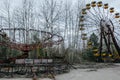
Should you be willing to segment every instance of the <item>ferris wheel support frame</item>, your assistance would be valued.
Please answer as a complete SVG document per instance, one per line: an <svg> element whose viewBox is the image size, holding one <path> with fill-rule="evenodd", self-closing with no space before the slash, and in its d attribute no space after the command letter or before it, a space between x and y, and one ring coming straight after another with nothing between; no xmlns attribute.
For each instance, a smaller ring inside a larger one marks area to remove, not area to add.
<svg viewBox="0 0 120 80"><path fill-rule="evenodd" d="M112 54L112 52L110 48L111 46L110 45L110 41L111 39L113 43L120 57L120 48L114 36L113 32L110 27L111 26L107 24L106 23L104 27L103 26L101 22L100 25L101 28L100 29L101 31L100 36L100 40L99 53L101 58L102 51L103 39L106 45L108 54ZM108 29L107 37L106 37L104 28L105 27ZM111 20L110 19L111 24L113 24ZM101 19L101 21L102 21L102 20ZM111 38L110 37L111 35ZM108 39L107 40L107 38L108 38Z"/></svg>
<svg viewBox="0 0 120 80"><path fill-rule="evenodd" d="M101 57L102 60L105 60L105 58L109 60L110 60L110 57L112 61L114 57L114 61L116 59L120 59L120 47L118 43L119 41L120 43L120 41L117 37L118 33L116 32L118 27L120 23L120 13L116 12L114 8L115 7L110 7L110 9L108 3L105 3L105 5L102 1L96 2L97 1L93 1L90 3L86 4L86 7L82 9L81 13L82 15L80 16L80 20L79 25L80 23L80 29L82 32L84 31L85 32L83 33L80 34L85 36L83 36L83 40L87 40L86 36L88 36L83 34L87 33L86 34L93 31L94 33L94 31L98 31L99 39L99 45L97 46L92 46L92 42L88 42L88 48L94 49L93 50L93 55L96 57ZM85 31L83 30L85 30L91 27L93 28L94 26L97 27L92 30L91 28L89 31Z"/></svg>

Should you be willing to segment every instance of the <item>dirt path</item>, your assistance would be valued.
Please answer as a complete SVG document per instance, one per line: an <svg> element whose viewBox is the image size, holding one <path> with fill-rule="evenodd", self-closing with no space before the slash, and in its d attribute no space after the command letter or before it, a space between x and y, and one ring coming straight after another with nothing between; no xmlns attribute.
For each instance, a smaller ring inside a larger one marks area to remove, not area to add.
<svg viewBox="0 0 120 80"><path fill-rule="evenodd" d="M120 67L115 67L113 68L109 68L95 69L81 69L73 70L68 74L64 74L56 76L56 80L120 80Z"/></svg>
<svg viewBox="0 0 120 80"><path fill-rule="evenodd" d="M75 69L70 71L70 73L63 74L59 75L56 76L56 80L120 80L120 66L116 66L118 67L108 68L95 69L89 68L91 69ZM29 78L8 78L10 79L1 78L0 80L33 80ZM52 80L50 79L46 79L48 78L44 79L37 79L40 80ZM119 63L118 65L120 65Z"/></svg>

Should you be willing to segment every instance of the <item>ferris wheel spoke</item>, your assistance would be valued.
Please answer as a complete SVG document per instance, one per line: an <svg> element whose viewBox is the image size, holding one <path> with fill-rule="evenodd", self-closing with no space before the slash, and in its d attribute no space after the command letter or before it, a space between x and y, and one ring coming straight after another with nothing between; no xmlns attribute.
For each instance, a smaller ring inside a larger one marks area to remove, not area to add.
<svg viewBox="0 0 120 80"><path fill-rule="evenodd" d="M114 21L111 21L115 24L118 23L117 26L119 23L119 21L117 20L110 19Z"/></svg>
<svg viewBox="0 0 120 80"><path fill-rule="evenodd" d="M120 26L116 26L113 28L117 31L120 31Z"/></svg>
<svg viewBox="0 0 120 80"><path fill-rule="evenodd" d="M101 11L100 7L98 7L99 15L100 15L103 20L104 18L103 13Z"/></svg>
<svg viewBox="0 0 120 80"><path fill-rule="evenodd" d="M104 13L106 13L103 7L103 15L105 20L106 18L106 14Z"/></svg>
<svg viewBox="0 0 120 80"><path fill-rule="evenodd" d="M99 27L95 25L89 24L85 24L86 28L91 29L89 30L93 29L91 30L95 29L99 29Z"/></svg>
<svg viewBox="0 0 120 80"><path fill-rule="evenodd" d="M85 20L90 23L98 26L98 23L94 22L95 21Z"/></svg>
<svg viewBox="0 0 120 80"><path fill-rule="evenodd" d="M90 14L91 15L98 21L102 18L99 17L89 10L88 10Z"/></svg>
<svg viewBox="0 0 120 80"><path fill-rule="evenodd" d="M102 17L98 11L93 7L94 12L96 13L99 19L100 21Z"/></svg>
<svg viewBox="0 0 120 80"><path fill-rule="evenodd" d="M120 30L120 26L116 25L114 25L114 29L117 31L119 31Z"/></svg>
<svg viewBox="0 0 120 80"><path fill-rule="evenodd" d="M86 18L92 20L96 22L100 21L98 20L94 17L96 16L92 17L89 15L87 15Z"/></svg>
<svg viewBox="0 0 120 80"><path fill-rule="evenodd" d="M109 13L109 15L108 19L115 20L117 20L115 18L115 14L113 13Z"/></svg>
<svg viewBox="0 0 120 80"><path fill-rule="evenodd" d="M119 42L120 44L120 41L116 35L115 37L118 43ZM119 45L119 47L120 47L120 46Z"/></svg>
<svg viewBox="0 0 120 80"><path fill-rule="evenodd" d="M96 20L92 18L91 18L88 16L85 17L87 18L86 21L89 21L93 23L98 24L100 22Z"/></svg>
<svg viewBox="0 0 120 80"><path fill-rule="evenodd" d="M106 17L105 15L105 20L110 19L108 18L109 16L109 10L107 8Z"/></svg>
<svg viewBox="0 0 120 80"><path fill-rule="evenodd" d="M110 17L111 20L115 18L115 16L112 12L111 15L111 19Z"/></svg>
<svg viewBox="0 0 120 80"><path fill-rule="evenodd" d="M86 26L94 27L98 25L96 25L86 23L83 24Z"/></svg>
<svg viewBox="0 0 120 80"><path fill-rule="evenodd" d="M95 30L88 31L87 34L91 33L92 32L93 33L97 31L98 32L99 32L99 29L93 29ZM96 33L96 35L97 35L97 34ZM100 34L98 34L98 35L99 35Z"/></svg>
<svg viewBox="0 0 120 80"><path fill-rule="evenodd" d="M114 33L118 35L116 36L119 36L120 38L120 34L117 32Z"/></svg>
<svg viewBox="0 0 120 80"><path fill-rule="evenodd" d="M108 9L104 9L103 7L103 16L104 20L108 20L109 19L108 16L110 14Z"/></svg>

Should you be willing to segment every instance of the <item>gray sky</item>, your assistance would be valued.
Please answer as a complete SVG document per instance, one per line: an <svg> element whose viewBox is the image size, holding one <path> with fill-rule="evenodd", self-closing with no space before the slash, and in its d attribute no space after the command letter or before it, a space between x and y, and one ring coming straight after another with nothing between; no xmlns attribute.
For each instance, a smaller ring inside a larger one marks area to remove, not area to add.
<svg viewBox="0 0 120 80"><path fill-rule="evenodd" d="M120 12L120 10L119 6L120 8L120 4L119 0L95 0L96 1L102 1L104 3L109 3L110 6L113 7L118 11L119 10ZM10 0L12 3L13 7L19 5L20 5L22 0ZM3 2L7 0L0 0L0 7L3 6ZM86 3L90 3L88 2L95 1L93 0L85 0ZM72 3L79 1L77 0L67 0L68 1L74 2ZM33 0L35 1L39 1L40 2L44 0ZM64 0L62 0L64 1L66 1Z"/></svg>
<svg viewBox="0 0 120 80"><path fill-rule="evenodd" d="M4 10L3 5L4 7L4 2L6 1L10 1L11 3L11 9L12 11L15 7L16 9L18 5L20 8L22 1L23 0L0 0L0 10L1 12L3 8ZM120 2L117 0L94 0L97 1L102 1L104 3L108 3L109 5L109 7L114 7L116 12L120 13L120 7L119 9L120 5ZM83 1L81 0L68 0L66 1L72 3L73 4L78 2L76 1ZM44 0L33 0L35 1L35 5L40 5L40 3ZM90 1L95 1L93 0L83 0L86 4L92 2ZM65 1L67 0L63 0L61 1ZM60 0L58 0L58 1L59 1ZM0 12L0 14L1 14L1 13Z"/></svg>

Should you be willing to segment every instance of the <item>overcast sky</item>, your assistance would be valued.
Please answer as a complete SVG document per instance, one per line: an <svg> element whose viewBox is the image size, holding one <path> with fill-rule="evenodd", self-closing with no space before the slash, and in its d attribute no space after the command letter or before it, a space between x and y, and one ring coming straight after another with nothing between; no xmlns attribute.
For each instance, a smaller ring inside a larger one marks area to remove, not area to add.
<svg viewBox="0 0 120 80"><path fill-rule="evenodd" d="M120 10L119 6L120 8L120 4L119 0L100 0L104 3L110 3L108 4L112 7L115 7L115 9ZM20 5L20 4L22 0L10 0L13 4L14 6L19 5ZM6 1L4 0L0 0L0 8L3 4L3 1ZM75 2L79 0L68 0L66 1L70 1L74 3ZM85 0L86 3L93 1L93 0ZM33 0L36 1L44 1L42 0ZM96 1L101 1L99 0L94 0ZM64 1L66 0L62 0Z"/></svg>
<svg viewBox="0 0 120 80"><path fill-rule="evenodd" d="M116 12L120 13L118 12L120 12L120 7L119 9L120 5L120 4L119 0L94 0L97 1L102 1L104 3L108 3L109 5L109 7L114 7ZM11 2L11 9L13 9L17 7L17 6L21 6L22 0L7 0ZM0 11L2 9L5 1L8 1L6 0L0 0ZM83 1L81 0L68 0L66 1L74 4L79 1ZM36 3L35 2L35 6L37 2L38 5L40 5L40 3L44 0L34 0ZM93 0L83 0L85 4L90 3L91 1L95 1ZM62 0L65 1L67 0ZM59 1L61 0L57 0Z"/></svg>
<svg viewBox="0 0 120 80"><path fill-rule="evenodd" d="M114 8L120 11L120 7L119 9L120 5L120 4L119 0L100 0L104 2L102 3L110 3L108 4L112 7L116 7ZM22 0L10 0L13 4L11 5L15 6L20 5L20 4ZM3 6L3 1L6 1L4 0L0 0L0 7ZM75 2L79 0L68 0L66 1L70 1L74 3ZM91 0L85 0L86 3L88 3L92 1L94 0ZM33 0L36 1L40 1L40 2L44 0ZM95 0L96 1L101 1L99 0ZM66 0L62 0L64 1Z"/></svg>

